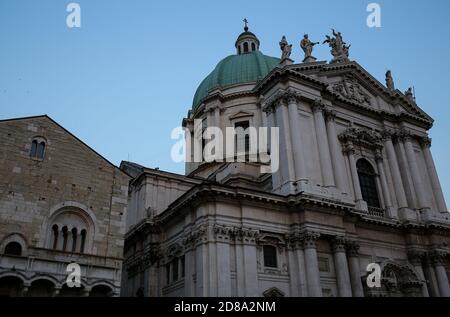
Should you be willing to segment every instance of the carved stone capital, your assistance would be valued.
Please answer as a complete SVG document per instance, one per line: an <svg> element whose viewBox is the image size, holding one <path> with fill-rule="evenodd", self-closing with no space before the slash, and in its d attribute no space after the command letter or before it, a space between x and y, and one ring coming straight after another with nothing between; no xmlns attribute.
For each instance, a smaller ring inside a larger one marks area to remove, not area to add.
<svg viewBox="0 0 450 317"><path fill-rule="evenodd" d="M293 103L297 103L301 97L301 95L299 92L292 89L288 89L284 94L284 98L287 102L289 104Z"/></svg>
<svg viewBox="0 0 450 317"><path fill-rule="evenodd" d="M421 137L419 140L420 143L422 147L426 148L430 148L432 144L432 139L428 137Z"/></svg>
<svg viewBox="0 0 450 317"><path fill-rule="evenodd" d="M200 225L192 230L192 231L186 234L183 239L182 242L186 247L190 246L191 247L199 243L203 242L207 240L207 237L208 229L206 225Z"/></svg>
<svg viewBox="0 0 450 317"><path fill-rule="evenodd" d="M325 117L326 121L334 121L336 117L336 113L335 110L329 107L328 107L326 108L325 109Z"/></svg>
<svg viewBox="0 0 450 317"><path fill-rule="evenodd" d="M343 153L347 155L353 155L355 154L355 150L354 145L350 142L349 142L345 144L343 148Z"/></svg>
<svg viewBox="0 0 450 317"><path fill-rule="evenodd" d="M249 243L253 244L256 243L256 240L259 234L259 231L251 229L252 228L247 228L233 227L231 234L233 238L234 237L235 241L237 241L243 243Z"/></svg>
<svg viewBox="0 0 450 317"><path fill-rule="evenodd" d="M292 250L303 249L303 240L301 235L297 233L292 233L294 234L288 234L285 236L285 240L288 248Z"/></svg>
<svg viewBox="0 0 450 317"><path fill-rule="evenodd" d="M223 225L215 224L213 227L213 233L216 239L216 240L223 241L230 241L231 238L233 233L233 229L232 227L228 227Z"/></svg>
<svg viewBox="0 0 450 317"><path fill-rule="evenodd" d="M341 252L345 252L346 248L346 241L344 237L336 237L331 240L331 246L332 250L334 253Z"/></svg>
<svg viewBox="0 0 450 317"><path fill-rule="evenodd" d="M360 246L358 242L354 241L347 241L346 245L347 253L349 257L357 257L359 256L359 252Z"/></svg>
<svg viewBox="0 0 450 317"><path fill-rule="evenodd" d="M378 161L382 161L383 159L383 157L382 150L378 148L378 149L375 150L375 159L378 163Z"/></svg>
<svg viewBox="0 0 450 317"><path fill-rule="evenodd" d="M302 238L303 243L303 247L306 249L316 248L316 243L320 236L320 234L316 232L310 231L306 231L308 232L303 233Z"/></svg>
<svg viewBox="0 0 450 317"><path fill-rule="evenodd" d="M422 264L422 260L425 259L426 255L426 252L417 250L412 250L408 251L408 256L409 262L415 266L418 266Z"/></svg>
<svg viewBox="0 0 450 317"><path fill-rule="evenodd" d="M326 106L322 100L320 99L316 99L312 104L311 108L314 113L320 112L324 112L326 107Z"/></svg>
<svg viewBox="0 0 450 317"><path fill-rule="evenodd" d="M390 129L386 129L382 131L381 134L383 141L391 141L393 137L394 133L394 131Z"/></svg>
<svg viewBox="0 0 450 317"><path fill-rule="evenodd" d="M441 266L445 265L446 253L442 251L435 250L430 252L429 252L428 256L430 261L432 265L437 266Z"/></svg>
<svg viewBox="0 0 450 317"><path fill-rule="evenodd" d="M403 129L399 131L394 135L396 136L398 140L406 142L408 142L412 140L412 136L411 132L405 129Z"/></svg>

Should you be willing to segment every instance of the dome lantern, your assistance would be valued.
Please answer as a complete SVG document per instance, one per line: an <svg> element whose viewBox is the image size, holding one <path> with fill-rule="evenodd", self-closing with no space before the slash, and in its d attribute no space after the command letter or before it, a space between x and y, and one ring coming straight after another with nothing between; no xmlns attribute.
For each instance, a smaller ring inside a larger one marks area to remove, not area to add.
<svg viewBox="0 0 450 317"><path fill-rule="evenodd" d="M236 41L235 45L237 52L238 55L250 53L259 50L259 46L260 44L259 40L256 36L256 35L251 32L249 32L248 23L247 19L244 19L245 26L244 28L244 32L240 34Z"/></svg>

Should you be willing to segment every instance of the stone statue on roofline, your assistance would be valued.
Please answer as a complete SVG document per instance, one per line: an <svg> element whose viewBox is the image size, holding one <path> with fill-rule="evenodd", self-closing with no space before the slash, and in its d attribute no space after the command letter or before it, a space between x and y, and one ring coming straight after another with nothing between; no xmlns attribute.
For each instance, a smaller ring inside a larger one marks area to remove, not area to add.
<svg viewBox="0 0 450 317"><path fill-rule="evenodd" d="M389 91L394 91L395 89L394 81L390 70L389 69L386 73L386 87L387 87Z"/></svg>
<svg viewBox="0 0 450 317"><path fill-rule="evenodd" d="M311 40L309 38L308 34L305 34L303 39L301 40L300 45L305 54L303 61L304 63L315 62L316 60L316 58L312 56L312 52L315 45L319 44L319 42L311 42Z"/></svg>
<svg viewBox="0 0 450 317"><path fill-rule="evenodd" d="M332 28L332 33L334 37L333 37L326 35L326 40L322 43L328 43L331 49L331 53L333 57L333 58L330 63L350 62L349 61L349 53L350 45L349 45L344 41L341 33L337 32L333 29Z"/></svg>
<svg viewBox="0 0 450 317"><path fill-rule="evenodd" d="M289 65L293 63L293 62L290 58L290 56L292 52L292 44L289 44L285 36L283 36L279 44L282 52L281 60L280 64L285 65Z"/></svg>
<svg viewBox="0 0 450 317"><path fill-rule="evenodd" d="M406 98L409 102L414 103L416 102L412 87L409 87L405 92L404 94Z"/></svg>

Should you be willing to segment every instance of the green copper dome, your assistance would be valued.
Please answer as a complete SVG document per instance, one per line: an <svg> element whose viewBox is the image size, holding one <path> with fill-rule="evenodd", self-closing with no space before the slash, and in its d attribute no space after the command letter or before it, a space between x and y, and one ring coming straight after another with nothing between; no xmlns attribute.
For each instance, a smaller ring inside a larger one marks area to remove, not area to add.
<svg viewBox="0 0 450 317"><path fill-rule="evenodd" d="M250 82L255 82L262 79L272 70L279 65L280 59L264 55L259 51L257 50L252 52L243 54L233 55L227 57L218 63L214 70L202 81L195 94L193 102L193 107L194 109L199 106L202 100L207 96L208 92L215 88Z"/></svg>

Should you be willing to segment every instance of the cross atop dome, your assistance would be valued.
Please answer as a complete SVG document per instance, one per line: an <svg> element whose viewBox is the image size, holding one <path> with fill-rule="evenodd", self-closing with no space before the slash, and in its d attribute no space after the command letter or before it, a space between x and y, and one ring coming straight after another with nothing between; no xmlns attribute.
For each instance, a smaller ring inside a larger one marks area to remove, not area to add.
<svg viewBox="0 0 450 317"><path fill-rule="evenodd" d="M244 18L243 23L244 21L245 26L244 27L244 31L247 32L248 32L249 28L248 27L248 22L247 18Z"/></svg>

